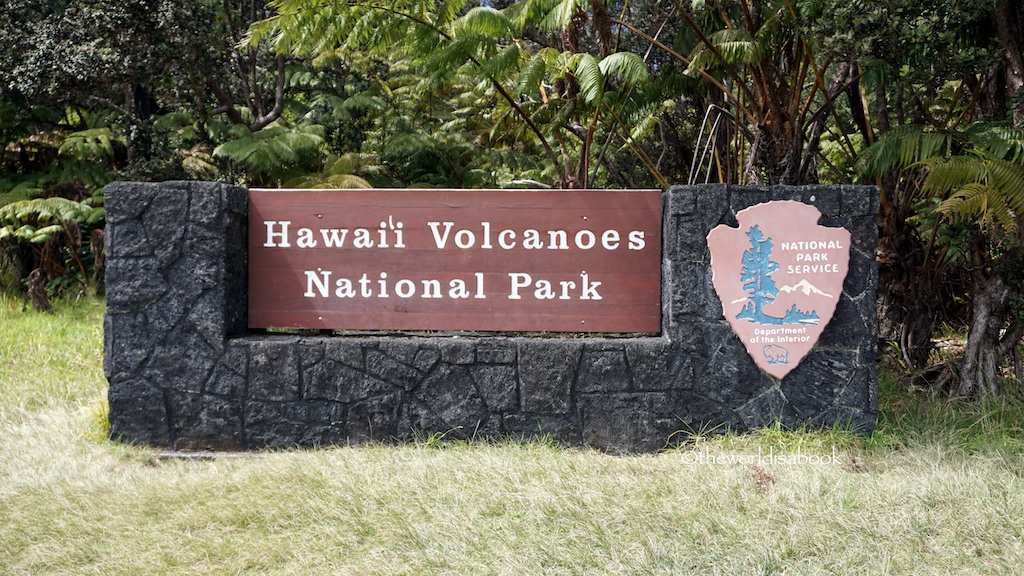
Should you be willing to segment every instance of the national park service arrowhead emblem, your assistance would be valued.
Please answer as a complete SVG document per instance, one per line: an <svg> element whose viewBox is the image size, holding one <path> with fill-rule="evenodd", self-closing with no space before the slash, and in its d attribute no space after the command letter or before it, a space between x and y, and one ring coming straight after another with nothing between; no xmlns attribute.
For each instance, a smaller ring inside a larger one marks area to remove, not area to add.
<svg viewBox="0 0 1024 576"><path fill-rule="evenodd" d="M816 207L796 201L772 201L747 208L737 214L739 229L719 224L707 236L715 289L722 303L725 317L759 367L766 373L781 379L799 364L815 345L835 311L849 267L850 253L850 233L847 229L826 227L818 224L821 214Z"/></svg>

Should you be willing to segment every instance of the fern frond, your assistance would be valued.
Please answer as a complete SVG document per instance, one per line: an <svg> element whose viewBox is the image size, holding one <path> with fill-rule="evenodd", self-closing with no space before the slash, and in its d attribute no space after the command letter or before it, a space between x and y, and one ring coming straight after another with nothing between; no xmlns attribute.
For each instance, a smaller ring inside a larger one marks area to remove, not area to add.
<svg viewBox="0 0 1024 576"><path fill-rule="evenodd" d="M555 51L553 48L544 48L532 56L522 68L516 80L515 96L532 95L537 94L541 83L548 72L549 68L548 60Z"/></svg>
<svg viewBox="0 0 1024 576"><path fill-rule="evenodd" d="M344 174L353 174L361 168L363 161L362 157L359 153L351 152L334 159L333 161L328 162L323 172L324 176L330 176Z"/></svg>
<svg viewBox="0 0 1024 576"><path fill-rule="evenodd" d="M946 157L951 153L956 139L953 133L943 131L937 132L915 125L904 125L892 129L863 152L861 162L861 171L868 177L877 178L891 171L909 168L929 158Z"/></svg>
<svg viewBox="0 0 1024 576"><path fill-rule="evenodd" d="M505 14L491 7L479 6L472 9L455 22L454 30L458 33L483 34L496 39L511 38L515 35L513 24Z"/></svg>
<svg viewBox="0 0 1024 576"><path fill-rule="evenodd" d="M998 226L1010 232L1016 230L1015 217L1001 197L999 191L980 183L971 183L962 187L954 194L939 204L936 210L958 221L973 221L982 226Z"/></svg>
<svg viewBox="0 0 1024 576"><path fill-rule="evenodd" d="M974 122L965 131L965 135L977 142L978 147L990 153L994 156L1015 163L1021 163L1024 159L1024 130L1017 128L1006 122Z"/></svg>
<svg viewBox="0 0 1024 576"><path fill-rule="evenodd" d="M159 130L169 131L177 131L190 126L195 122L196 118L192 113L186 110L179 110L162 115L154 116L153 121L153 127Z"/></svg>
<svg viewBox="0 0 1024 576"><path fill-rule="evenodd" d="M559 31L568 28L577 11L583 3L583 0L560 0L549 11L538 24L539 28L546 31Z"/></svg>
<svg viewBox="0 0 1024 576"><path fill-rule="evenodd" d="M109 127L103 127L74 132L68 135L58 150L59 154L73 157L78 160L92 160L110 158L114 156L114 143L123 142L125 138L115 135Z"/></svg>
<svg viewBox="0 0 1024 576"><path fill-rule="evenodd" d="M257 173L264 174L278 170L298 162L305 156L315 155L324 140L321 126L307 126L292 130L273 123L259 132L246 134L239 138L222 144L214 149L213 156L227 158L246 166Z"/></svg>
<svg viewBox="0 0 1024 576"><path fill-rule="evenodd" d="M516 70L520 61L521 53L518 44L510 44L503 49L496 55L483 63L479 70L479 74L487 78L500 79L507 76L509 72Z"/></svg>
<svg viewBox="0 0 1024 576"><path fill-rule="evenodd" d="M961 156L926 161L929 171L922 187L924 191L944 199L939 210L954 217L972 217L980 223L998 224L1008 230L1015 230L1017 221L1024 216L1024 167L982 152L977 155Z"/></svg>
<svg viewBox="0 0 1024 576"><path fill-rule="evenodd" d="M436 15L433 23L436 27L445 29L452 25L456 20L467 4L466 0L443 0L434 8ZM420 2L424 9L432 8L433 2ZM473 8L470 12L477 9Z"/></svg>
<svg viewBox="0 0 1024 576"><path fill-rule="evenodd" d="M77 202L63 197L49 197L13 202L0 207L0 225L3 231L0 236L8 238L13 237L32 243L43 242L64 230L64 222L76 221L83 222L96 222L103 215L103 208L90 205L84 202Z"/></svg>
<svg viewBox="0 0 1024 576"><path fill-rule="evenodd" d="M598 101L602 96L604 89L604 76L597 61L592 55L584 53L576 53L571 56L569 60L572 66L572 71L579 81L580 88L580 92L585 102L590 103Z"/></svg>
<svg viewBox="0 0 1024 576"><path fill-rule="evenodd" d="M719 68L726 64L732 65L755 62L757 53L755 42L746 30L725 28L716 32L708 38L714 49L702 43L696 45L690 55L690 63L687 68L687 73L692 74Z"/></svg>
<svg viewBox="0 0 1024 576"><path fill-rule="evenodd" d="M476 58L480 53L494 46L494 39L482 34L464 34L444 44L442 48L431 53L424 59L424 68L432 71L434 76L441 77L447 74L452 74L472 58Z"/></svg>
<svg viewBox="0 0 1024 576"><path fill-rule="evenodd" d="M618 52L609 55L600 61L599 66L600 71L605 77L612 76L618 76L623 78L627 85L634 85L646 82L649 78L647 67L641 56L632 52Z"/></svg>

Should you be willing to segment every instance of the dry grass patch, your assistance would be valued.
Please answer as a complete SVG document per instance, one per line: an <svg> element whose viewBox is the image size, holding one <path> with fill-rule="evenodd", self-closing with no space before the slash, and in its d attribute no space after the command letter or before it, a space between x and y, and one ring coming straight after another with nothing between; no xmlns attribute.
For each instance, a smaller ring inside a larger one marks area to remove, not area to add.
<svg viewBox="0 0 1024 576"><path fill-rule="evenodd" d="M1014 427L1020 412L1008 405L999 411L963 410L945 422L912 397L882 417L879 432L870 439L844 433L768 429L757 435L695 438L689 445L654 456L622 457L539 444L472 444L426 441L413 445L348 447L268 453L260 457L181 461L156 458L151 451L93 439L96 410L88 408L103 388L96 316L37 315L24 329L57 331L34 323L67 323L65 335L80 344L55 343L38 354L66 371L11 357L20 353L19 339L5 334L0 360L19 363L0 377L0 575L205 575L640 574L1015 574L1024 563L1022 453ZM21 369L36 371L32 385L18 380Z"/></svg>

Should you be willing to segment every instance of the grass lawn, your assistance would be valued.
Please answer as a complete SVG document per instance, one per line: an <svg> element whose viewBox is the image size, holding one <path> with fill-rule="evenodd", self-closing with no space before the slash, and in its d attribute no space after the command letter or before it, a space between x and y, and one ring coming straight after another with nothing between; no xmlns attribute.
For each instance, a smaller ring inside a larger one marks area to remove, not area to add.
<svg viewBox="0 0 1024 576"><path fill-rule="evenodd" d="M0 575L181 575L488 574L503 575L596 574L706 575L791 574L1019 574L1024 568L1024 417L1016 400L982 406L956 405L903 391L890 379L883 380L880 428L870 439L847 434L787 432L772 428L756 435L693 439L686 447L651 456L622 457L540 444L448 444L429 439L415 445L344 447L313 451L272 452L255 457L181 461L156 458L152 452L103 440L102 304L63 305L53 314L22 312L20 301L0 299Z"/></svg>

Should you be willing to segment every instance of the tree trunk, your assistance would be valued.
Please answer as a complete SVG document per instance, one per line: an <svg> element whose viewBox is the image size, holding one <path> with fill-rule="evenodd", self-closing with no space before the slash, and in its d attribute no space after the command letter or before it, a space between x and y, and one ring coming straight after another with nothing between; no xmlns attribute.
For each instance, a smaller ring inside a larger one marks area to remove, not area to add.
<svg viewBox="0 0 1024 576"><path fill-rule="evenodd" d="M1014 290L997 275L983 275L976 280L972 293L971 323L963 356L958 362L958 380L953 388L954 396L976 398L996 393L998 389L996 378L999 365L1004 357L1012 350L1024 332L1024 326L1011 317L1010 300Z"/></svg>
<svg viewBox="0 0 1024 576"><path fill-rule="evenodd" d="M1024 29L1024 12L1018 0L999 0L996 4L993 11L993 20L1003 53L1003 59L1006 89L1012 106L1014 121L1019 124L1024 122L1024 103L1016 99L1020 91L1024 89Z"/></svg>
<svg viewBox="0 0 1024 576"><path fill-rule="evenodd" d="M877 257L879 264L879 300L880 338L898 342L903 361L908 368L914 370L926 367L933 347L932 336L936 315L936 304L939 300L935 274L927 270L925 247L908 220L908 214L892 201L898 194L899 181L893 174L882 179L885 192L880 206L879 223L879 248Z"/></svg>

